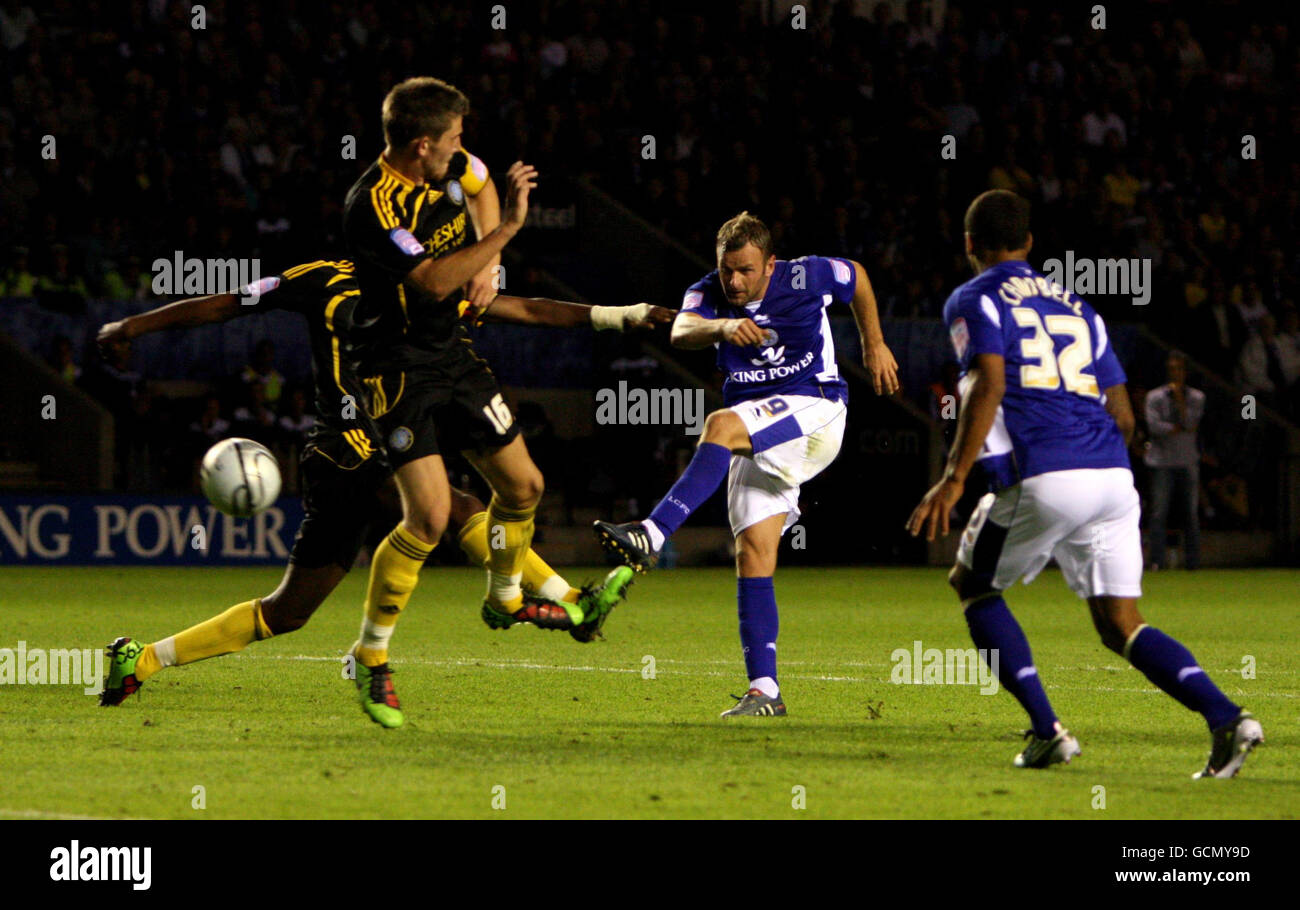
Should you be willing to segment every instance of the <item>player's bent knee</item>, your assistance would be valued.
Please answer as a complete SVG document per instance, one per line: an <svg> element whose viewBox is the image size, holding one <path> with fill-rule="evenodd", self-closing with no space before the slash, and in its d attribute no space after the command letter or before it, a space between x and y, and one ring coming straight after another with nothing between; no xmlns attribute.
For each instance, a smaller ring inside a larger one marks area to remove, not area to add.
<svg viewBox="0 0 1300 910"><path fill-rule="evenodd" d="M766 577L774 574L776 559L776 552L772 550L759 549L751 546L738 549L736 560L738 575L742 577Z"/></svg>
<svg viewBox="0 0 1300 910"><path fill-rule="evenodd" d="M948 583L956 592L963 606L969 606L971 602L995 596L998 592L987 580L977 576L960 563L953 567L948 576Z"/></svg>
<svg viewBox="0 0 1300 910"><path fill-rule="evenodd" d="M1094 624L1104 646L1116 653L1122 655L1129 638L1144 622L1137 610L1135 601L1131 599L1100 596L1088 600Z"/></svg>
<svg viewBox="0 0 1300 910"><path fill-rule="evenodd" d="M305 598L290 596L280 596L273 594L261 600L261 613L263 621L275 637L299 630L305 625L324 599L318 598Z"/></svg>
<svg viewBox="0 0 1300 910"><path fill-rule="evenodd" d="M1106 616L1094 613L1094 623L1102 643L1106 648L1118 654L1123 654L1126 637Z"/></svg>
<svg viewBox="0 0 1300 910"><path fill-rule="evenodd" d="M723 409L710 413L705 421L700 441L713 443L731 447L747 435L743 423L735 413L727 409Z"/></svg>
<svg viewBox="0 0 1300 910"><path fill-rule="evenodd" d="M509 482L501 484L499 489L493 489L498 501L508 509L525 509L534 507L540 502L545 488L543 477L539 470L535 469L520 477L511 478Z"/></svg>
<svg viewBox="0 0 1300 910"><path fill-rule="evenodd" d="M425 514L405 519L402 524L407 531L427 544L434 544L438 543L446 530L448 522L447 516Z"/></svg>
<svg viewBox="0 0 1300 910"><path fill-rule="evenodd" d="M297 615L291 614L283 616L277 615L269 616L264 613L264 621L274 636L281 636L298 630L305 626L311 615Z"/></svg>
<svg viewBox="0 0 1300 910"><path fill-rule="evenodd" d="M528 505L536 505L541 499L545 490L545 485L544 478L540 470L535 468L529 476L523 490L523 493L527 500Z"/></svg>

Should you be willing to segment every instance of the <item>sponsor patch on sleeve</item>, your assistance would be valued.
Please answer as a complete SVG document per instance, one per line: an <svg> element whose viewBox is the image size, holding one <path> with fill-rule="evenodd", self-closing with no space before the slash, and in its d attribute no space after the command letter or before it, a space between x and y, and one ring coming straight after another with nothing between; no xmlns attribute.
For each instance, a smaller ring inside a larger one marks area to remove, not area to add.
<svg viewBox="0 0 1300 910"><path fill-rule="evenodd" d="M703 300L703 295L701 291L688 291L683 298L682 311L698 309L701 305Z"/></svg>
<svg viewBox="0 0 1300 910"><path fill-rule="evenodd" d="M964 358L970 342L970 336L968 327L964 317L957 317L950 327L950 337L959 360Z"/></svg>
<svg viewBox="0 0 1300 910"><path fill-rule="evenodd" d="M401 227L390 230L389 234L394 243L407 255L414 256L422 255L425 251L423 245L407 230Z"/></svg>
<svg viewBox="0 0 1300 910"><path fill-rule="evenodd" d="M485 181L487 177L487 169L484 163L475 155L467 153L469 162L469 168L472 174L480 181Z"/></svg>
<svg viewBox="0 0 1300 910"><path fill-rule="evenodd" d="M846 285L850 283L852 279L852 268L846 263L837 259L829 259L834 280L841 285Z"/></svg>

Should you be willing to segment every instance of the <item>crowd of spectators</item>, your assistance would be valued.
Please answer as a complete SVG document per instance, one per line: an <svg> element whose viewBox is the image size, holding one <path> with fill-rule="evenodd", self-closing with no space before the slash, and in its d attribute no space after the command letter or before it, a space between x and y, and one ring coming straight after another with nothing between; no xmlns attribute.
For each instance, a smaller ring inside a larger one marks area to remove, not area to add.
<svg viewBox="0 0 1300 910"><path fill-rule="evenodd" d="M1142 321L1225 379L1296 416L1300 344L1295 277L1300 253L1300 163L1290 145L1300 121L1291 93L1300 77L1300 56L1284 9L1210 2L1189 10L1163 2L1107 5L1104 29L1091 7L948 2L938 18L927 3L808 2L801 23L780 2L666 4L647 0L540 0L534 4L205 3L201 28L190 3L4 0L0 5L0 61L12 88L0 102L0 242L9 253L0 273L0 295L35 295L50 307L73 311L86 296L148 296L147 264L159 255L260 256L265 273L339 247L339 213L346 189L382 146L378 110L385 89L407 75L436 74L461 87L473 101L465 142L497 169L521 157L548 173L588 178L678 241L707 257L716 225L742 208L768 219L781 255L840 254L865 263L887 317L937 317L949 289L970 275L962 253L961 218L968 200L989 186L1015 189L1034 202L1035 261L1063 256L1149 259L1155 287L1145 307L1120 294L1092 299L1108 319ZM266 406L251 397L238 405L255 416ZM51 136L58 154L42 155Z"/></svg>

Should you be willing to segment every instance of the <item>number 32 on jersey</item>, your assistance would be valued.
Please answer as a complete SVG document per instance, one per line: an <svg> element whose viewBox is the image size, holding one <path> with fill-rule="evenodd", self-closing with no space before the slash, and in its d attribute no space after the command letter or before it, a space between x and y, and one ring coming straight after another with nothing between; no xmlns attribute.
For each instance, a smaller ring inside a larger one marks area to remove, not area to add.
<svg viewBox="0 0 1300 910"><path fill-rule="evenodd" d="M1082 317L1065 314L1053 314L1042 317L1031 307L1011 307L1011 314L1019 326L1033 330L1033 335L1021 340L1021 355L1027 360L1037 361L1021 365L1020 385L1024 388L1055 390L1063 384L1068 392L1091 398L1102 397L1095 376L1083 372L1093 361L1092 339L1087 322ZM1056 350L1056 337L1070 338L1069 342L1058 354Z"/></svg>

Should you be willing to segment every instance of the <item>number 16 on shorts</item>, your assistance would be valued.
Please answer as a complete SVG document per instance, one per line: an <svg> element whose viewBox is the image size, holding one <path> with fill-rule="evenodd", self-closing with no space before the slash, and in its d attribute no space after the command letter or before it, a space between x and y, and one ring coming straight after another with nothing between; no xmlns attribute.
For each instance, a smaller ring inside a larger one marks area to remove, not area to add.
<svg viewBox="0 0 1300 910"><path fill-rule="evenodd" d="M482 410L499 435L505 435L513 422L513 415L499 392L493 396L488 405L484 406Z"/></svg>

